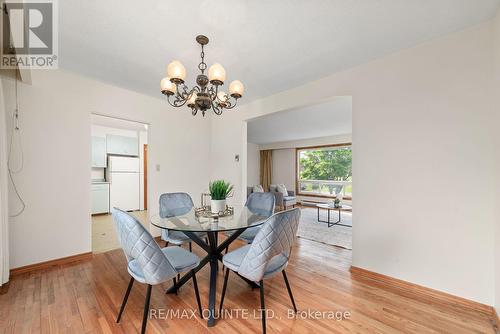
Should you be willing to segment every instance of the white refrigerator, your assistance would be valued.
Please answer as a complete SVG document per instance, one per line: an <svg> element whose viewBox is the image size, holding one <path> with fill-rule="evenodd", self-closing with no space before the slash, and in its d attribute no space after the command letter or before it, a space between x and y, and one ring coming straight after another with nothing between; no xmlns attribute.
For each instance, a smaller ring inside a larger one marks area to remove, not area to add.
<svg viewBox="0 0 500 334"><path fill-rule="evenodd" d="M108 167L108 180L110 183L110 208L116 207L126 211L139 210L140 206L140 162L139 158L134 157L109 156Z"/></svg>

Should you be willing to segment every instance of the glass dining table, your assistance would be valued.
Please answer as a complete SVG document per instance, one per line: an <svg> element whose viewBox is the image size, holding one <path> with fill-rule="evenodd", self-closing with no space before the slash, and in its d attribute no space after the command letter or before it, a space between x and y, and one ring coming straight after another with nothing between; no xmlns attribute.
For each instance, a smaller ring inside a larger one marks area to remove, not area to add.
<svg viewBox="0 0 500 334"><path fill-rule="evenodd" d="M195 273L208 264L210 265L210 277L208 315L208 327L215 326L215 309L216 289L217 273L219 264L218 261L222 261L222 252L248 228L258 226L264 223L267 217L258 214L250 211L247 207L235 207L233 215L216 218L199 216L194 208L182 215L167 217L162 217L155 215L151 217L151 224L159 228L174 231L181 231L206 252L207 254L200 262L197 268L193 269ZM174 293L192 277L191 271L182 276L174 285L167 290L167 293ZM225 240L219 244L217 235L221 232L230 232ZM254 282L250 281L240 275L239 277L247 282L253 288L258 287ZM204 235L198 232L206 233L208 244L205 240Z"/></svg>

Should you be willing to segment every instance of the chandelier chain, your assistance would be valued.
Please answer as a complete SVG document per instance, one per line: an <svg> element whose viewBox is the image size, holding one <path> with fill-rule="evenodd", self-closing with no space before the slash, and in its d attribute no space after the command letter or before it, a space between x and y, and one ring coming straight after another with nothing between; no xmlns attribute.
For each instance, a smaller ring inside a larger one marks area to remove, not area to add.
<svg viewBox="0 0 500 334"><path fill-rule="evenodd" d="M201 45L201 49L202 49L200 56L201 56L201 61L198 66L198 67L202 74L203 74L207 67L206 63L204 61L204 55L205 57L204 50L204 45Z"/></svg>

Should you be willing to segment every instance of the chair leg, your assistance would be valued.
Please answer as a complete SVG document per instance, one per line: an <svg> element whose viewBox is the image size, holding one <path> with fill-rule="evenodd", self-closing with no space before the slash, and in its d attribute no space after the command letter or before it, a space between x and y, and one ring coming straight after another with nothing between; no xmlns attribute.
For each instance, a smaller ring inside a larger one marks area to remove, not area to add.
<svg viewBox="0 0 500 334"><path fill-rule="evenodd" d="M203 320L203 313L200 299L198 286L196 278L196 274L193 269L192 274L192 276L195 293L196 298L198 307L198 310L200 314L200 316Z"/></svg>
<svg viewBox="0 0 500 334"><path fill-rule="evenodd" d="M264 284L262 279L259 283L260 287L260 294L261 310L262 328L262 333L265 334L266 334L266 315L264 299Z"/></svg>
<svg viewBox="0 0 500 334"><path fill-rule="evenodd" d="M127 289L121 306L116 322L119 323L126 304L128 300L128 298L134 282L134 278L132 276L131 278Z"/></svg>
<svg viewBox="0 0 500 334"><path fill-rule="evenodd" d="M146 330L147 321L149 313L150 299L151 295L152 285L150 285L148 284L147 290L145 303L144 307L143 320L142 325L141 334L144 334Z"/></svg>
<svg viewBox="0 0 500 334"><path fill-rule="evenodd" d="M176 279L174 276L173 280L173 284L175 287L176 283ZM175 293L177 296L177 290L176 288Z"/></svg>
<svg viewBox="0 0 500 334"><path fill-rule="evenodd" d="M228 278L229 272L229 268L226 268L226 271L224 279L223 287L220 304L219 311L219 317L220 315L222 310L225 294L227 287Z"/></svg>
<svg viewBox="0 0 500 334"><path fill-rule="evenodd" d="M192 252L192 242L189 242L189 251Z"/></svg>
<svg viewBox="0 0 500 334"><path fill-rule="evenodd" d="M289 295L294 309L295 313L297 313L297 309L296 306L292 292L285 270L282 271L283 276L288 292Z"/></svg>

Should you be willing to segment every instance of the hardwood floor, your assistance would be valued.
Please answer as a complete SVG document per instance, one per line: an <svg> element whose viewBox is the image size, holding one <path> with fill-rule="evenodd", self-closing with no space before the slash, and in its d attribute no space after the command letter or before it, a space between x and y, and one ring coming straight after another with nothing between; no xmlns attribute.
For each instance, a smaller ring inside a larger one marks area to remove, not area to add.
<svg viewBox="0 0 500 334"><path fill-rule="evenodd" d="M438 298L425 297L413 291L406 291L364 278L353 278L350 273L351 251L342 249L298 238L287 272L299 311L313 310L318 311L349 312L350 316L345 320L323 319L288 319L287 312L291 305L281 274L265 282L266 307L274 313L274 318L267 321L267 333L493 333L492 315L454 304L450 304ZM135 283L120 324L114 322L129 280L124 255L120 249L94 255L93 260L17 276L13 278L7 291L0 296L0 332L6 333L136 333L140 331L146 286ZM233 319L219 319L215 327L207 328L206 321L197 317L190 319L149 319L147 333L261 333L261 319L253 317L253 312L259 308L259 289L253 291L241 280L234 275L230 275L224 306L224 310L233 310ZM154 287L151 302L151 309L178 310L196 310L196 302L191 280L175 295L165 295L164 291L169 284ZM203 306L207 306L208 282L207 267L197 274ZM236 309L249 309L250 318L237 318ZM223 279L222 269L218 278L218 305ZM202 255L201 250L195 247L194 251Z"/></svg>

